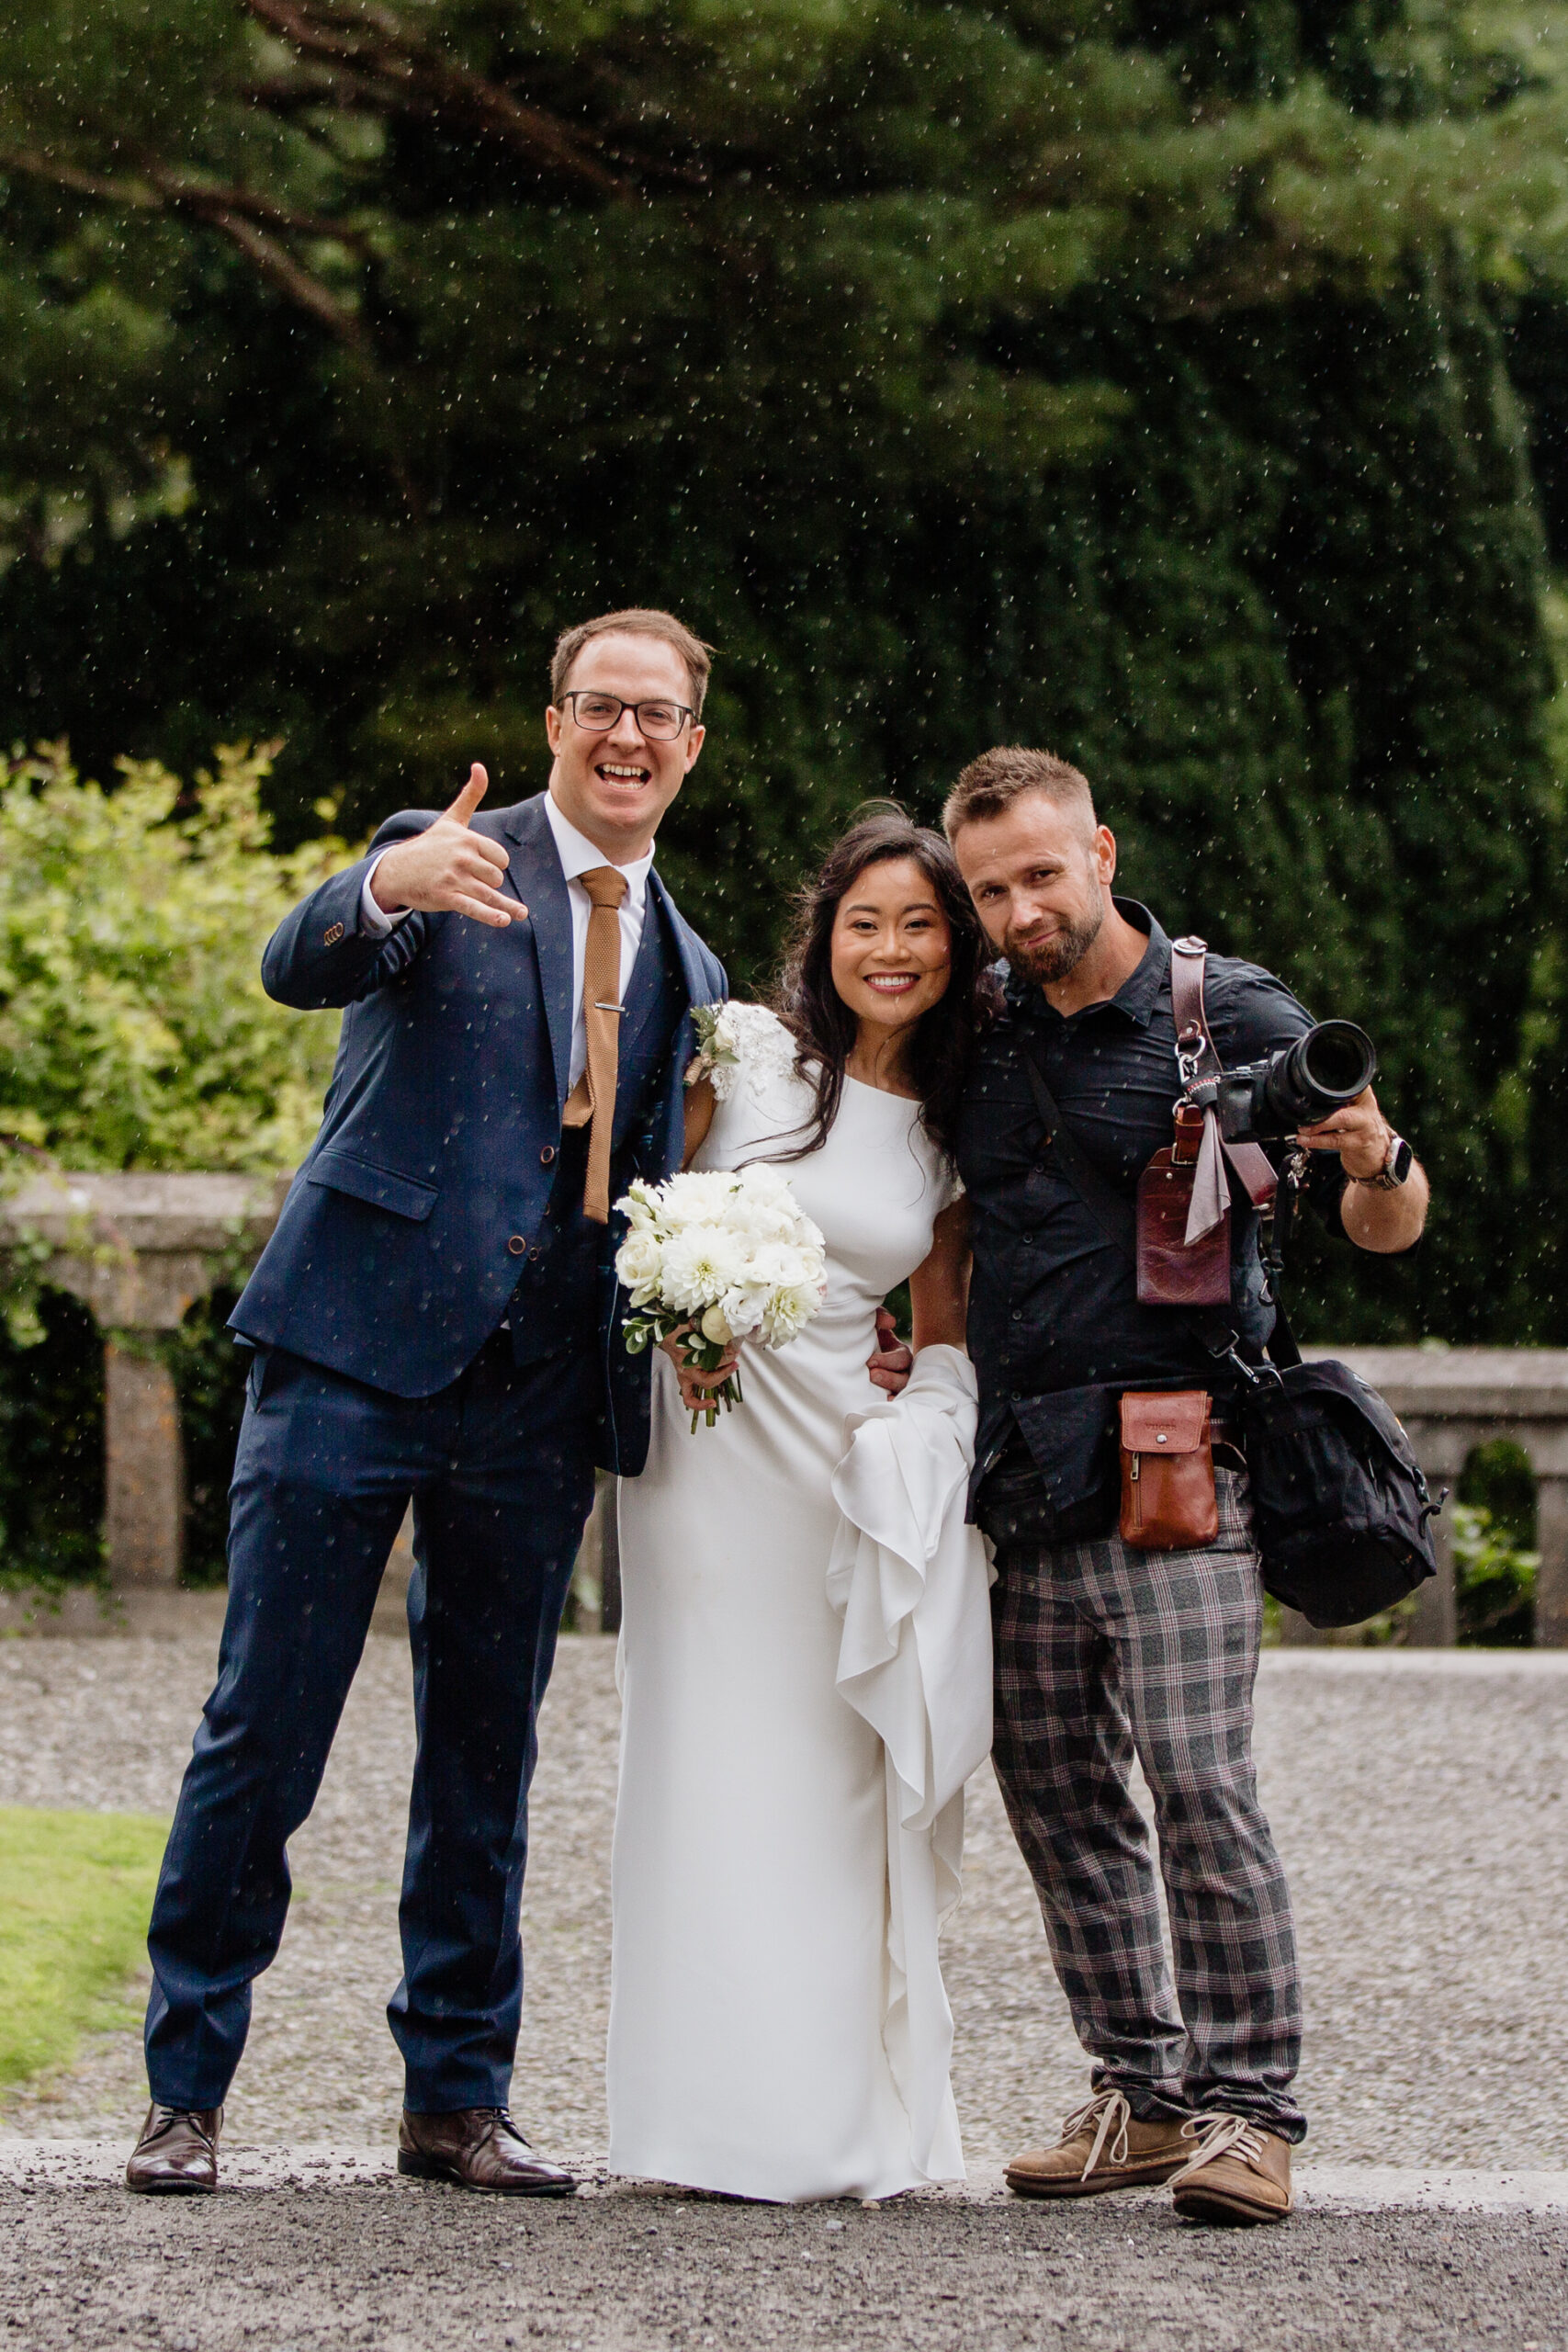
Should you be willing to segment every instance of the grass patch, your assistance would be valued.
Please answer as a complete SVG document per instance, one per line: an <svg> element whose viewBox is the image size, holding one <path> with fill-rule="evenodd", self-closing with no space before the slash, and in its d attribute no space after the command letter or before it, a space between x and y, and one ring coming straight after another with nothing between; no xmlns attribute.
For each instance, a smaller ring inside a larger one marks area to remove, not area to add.
<svg viewBox="0 0 1568 2352"><path fill-rule="evenodd" d="M137 2021L125 1998L127 1982L142 1958L152 1893L167 1830L164 1823L143 1816L0 1807L0 2091L40 2071L70 2063L85 2033Z"/></svg>

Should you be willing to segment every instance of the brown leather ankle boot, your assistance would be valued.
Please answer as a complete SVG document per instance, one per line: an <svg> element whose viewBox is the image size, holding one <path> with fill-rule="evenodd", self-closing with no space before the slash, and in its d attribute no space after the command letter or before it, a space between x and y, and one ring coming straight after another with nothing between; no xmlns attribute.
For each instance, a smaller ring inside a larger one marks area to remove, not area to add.
<svg viewBox="0 0 1568 2352"><path fill-rule="evenodd" d="M1124 2187L1159 2185L1179 2169L1191 2143L1182 2139L1183 2124L1178 2118L1143 2120L1134 2116L1123 2093L1106 2087L1065 2120L1061 2141L1053 2148L1025 2151L1011 2159L1005 2175L1010 2188L1025 2197L1060 2198L1093 2195Z"/></svg>
<svg viewBox="0 0 1568 2352"><path fill-rule="evenodd" d="M1290 2145L1284 2139L1258 2121L1241 2115L1217 2113L1197 2116L1181 2128L1190 2147L1197 2143L1186 2165L1172 2179L1173 2200L1179 2211L1191 2219L1224 2223L1282 2222L1293 2211Z"/></svg>

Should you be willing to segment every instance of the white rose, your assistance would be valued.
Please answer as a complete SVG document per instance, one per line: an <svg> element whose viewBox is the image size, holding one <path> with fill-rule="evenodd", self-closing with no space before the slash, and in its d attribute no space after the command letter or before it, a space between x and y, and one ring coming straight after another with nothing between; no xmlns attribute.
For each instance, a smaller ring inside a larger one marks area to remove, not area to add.
<svg viewBox="0 0 1568 2352"><path fill-rule="evenodd" d="M735 1237L715 1225L691 1225L674 1233L664 1246L662 1260L662 1297L681 1314L695 1314L718 1302L728 1291L744 1279L746 1270L743 1252Z"/></svg>
<svg viewBox="0 0 1568 2352"><path fill-rule="evenodd" d="M634 1306L640 1307L659 1296L664 1247L650 1227L635 1225L618 1250L615 1261L616 1276L631 1294Z"/></svg>
<svg viewBox="0 0 1568 2352"><path fill-rule="evenodd" d="M737 1192L727 1209L723 1221L728 1228L746 1238L752 1244L789 1241L794 1236L797 1220L786 1209L744 1192Z"/></svg>
<svg viewBox="0 0 1568 2352"><path fill-rule="evenodd" d="M615 1204L616 1209L626 1216L633 1229L647 1229L656 1222L657 1209L653 1189L643 1180L635 1180L626 1193Z"/></svg>
<svg viewBox="0 0 1568 2352"><path fill-rule="evenodd" d="M727 1346L735 1337L722 1306L716 1305L708 1308L700 1320L699 1328L702 1337L706 1340Z"/></svg>
<svg viewBox="0 0 1568 2352"><path fill-rule="evenodd" d="M708 1032L708 1050L714 1055L739 1055L739 1040L736 1025L727 1006L714 1020Z"/></svg>
<svg viewBox="0 0 1568 2352"><path fill-rule="evenodd" d="M805 1284L812 1278L813 1267L808 1254L787 1241L771 1241L755 1249L751 1254L749 1272L751 1282L771 1288L789 1288Z"/></svg>
<svg viewBox="0 0 1568 2352"><path fill-rule="evenodd" d="M747 1281L733 1286L726 1292L719 1305L732 1336L741 1339L749 1337L760 1329L766 1314L770 1294L767 1287Z"/></svg>
<svg viewBox="0 0 1568 2352"><path fill-rule="evenodd" d="M787 1176L777 1166L763 1161L750 1162L736 1173L738 1183L743 1194L757 1201L783 1206L794 1216L795 1204Z"/></svg>

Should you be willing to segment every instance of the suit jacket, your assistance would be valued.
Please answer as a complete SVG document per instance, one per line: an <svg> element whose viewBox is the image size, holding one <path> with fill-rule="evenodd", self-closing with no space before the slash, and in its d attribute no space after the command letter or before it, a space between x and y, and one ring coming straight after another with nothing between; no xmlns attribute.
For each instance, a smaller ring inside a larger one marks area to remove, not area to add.
<svg viewBox="0 0 1568 2352"><path fill-rule="evenodd" d="M340 1046L318 1136L292 1184L274 1234L231 1318L231 1328L254 1343L277 1346L401 1397L430 1396L457 1376L506 1315L529 1247L542 1222L560 1148L574 1017L570 905L542 796L471 821L509 853L503 888L529 910L502 932L450 912L411 914L385 939L361 930L361 897L369 856L323 884L284 919L263 956L263 982L274 999L302 1010L345 1007ZM681 1165L683 1134L682 1073L695 1046L691 1009L725 997L724 968L685 924L655 871L649 875L643 939L622 1025L615 1136L616 1181L660 1180ZM609 1407L604 1466L633 1474L647 1457L649 1359L626 1354L612 1263L619 1220L611 1220L599 1266L599 1322ZM370 850L419 833L434 814L411 809L387 820Z"/></svg>

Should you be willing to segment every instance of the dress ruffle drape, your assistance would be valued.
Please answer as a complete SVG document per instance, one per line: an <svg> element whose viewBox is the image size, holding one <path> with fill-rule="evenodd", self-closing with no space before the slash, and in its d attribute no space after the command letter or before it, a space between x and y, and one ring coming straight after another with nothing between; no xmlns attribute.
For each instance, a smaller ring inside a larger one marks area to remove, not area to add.
<svg viewBox="0 0 1568 2352"><path fill-rule="evenodd" d="M896 2085L910 2120L913 2161L931 2179L962 2178L964 2168L949 2075L953 2025L938 1961L938 1934L959 1896L965 1783L991 1747L989 1570L982 1537L964 1521L977 1411L974 1368L956 1348L923 1349L904 1394L847 1421L848 1446L831 1484L841 1518L828 1572L828 1598L843 1620L836 1687L882 1739L886 1758L888 1874L887 2002L883 2035Z"/></svg>

